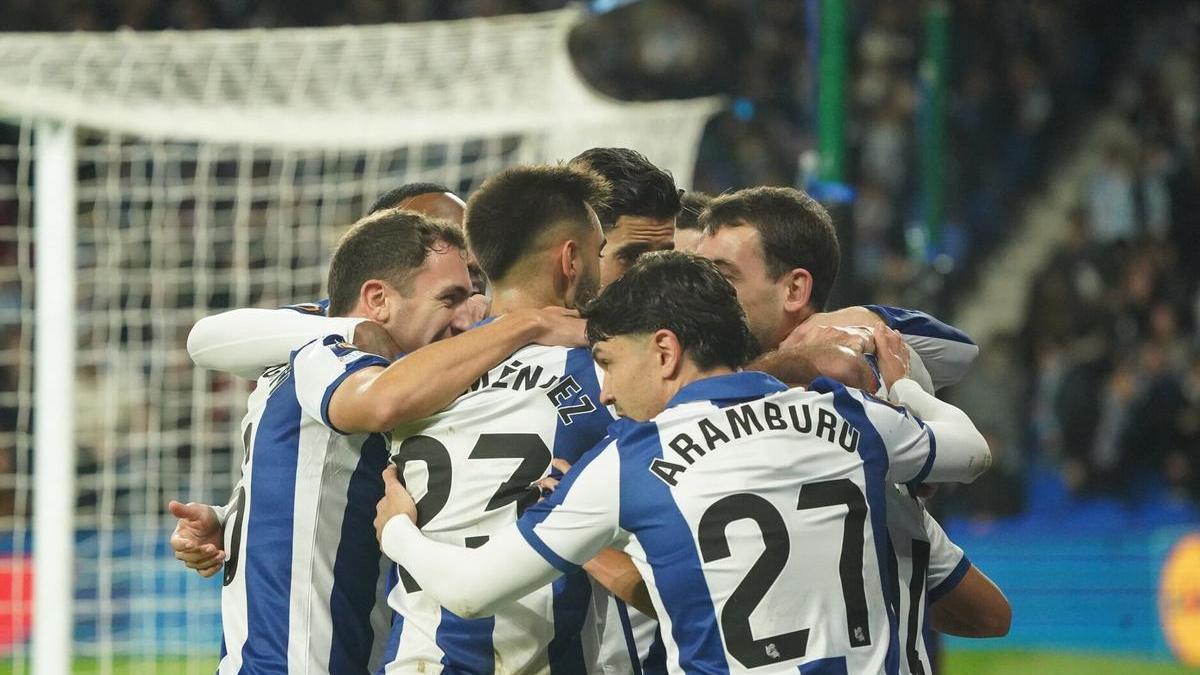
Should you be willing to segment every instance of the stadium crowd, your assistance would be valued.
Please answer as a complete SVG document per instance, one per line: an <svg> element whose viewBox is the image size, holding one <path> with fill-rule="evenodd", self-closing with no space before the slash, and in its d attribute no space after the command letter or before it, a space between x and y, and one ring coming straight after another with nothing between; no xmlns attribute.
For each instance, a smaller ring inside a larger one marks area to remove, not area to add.
<svg viewBox="0 0 1200 675"><path fill-rule="evenodd" d="M1051 160L1092 109L1112 98L1131 132L1110 140L1103 165L1088 180L1071 223L1071 236L1033 285L1026 323L1011 338L986 347L981 367L1025 371L1024 384L996 383L1014 390L1009 415L991 427L1013 482L1033 466L1059 466L1072 492L1119 493L1126 484L1113 478L1131 470L1165 475L1176 496L1196 496L1200 468L1196 436L1200 373L1196 351L1198 240L1197 60L1195 3L1144 3L1136 17L1130 3L1089 3L1065 0L1042 3L956 2L953 33L974 37L954 44L945 251L956 264L935 273L912 259L904 236L917 214L916 126L922 95L915 76L922 51L922 2L852 2L849 179L857 195L850 216L856 253L841 300L870 300L946 311L980 259L1008 232L1025 193L1038 187ZM703 139L694 188L714 193L750 184L793 184L802 179L796 157L814 144L813 74L804 3L777 0L751 4L717 0L686 3L652 0L638 3L591 3L598 12L572 38L580 70L597 88L621 98L640 99L726 93L734 105L712 122ZM192 29L438 20L557 8L561 0L484 0L450 3L421 0L292 3L221 0L42 2L15 1L5 21L8 30ZM5 277L0 297L7 357L0 367L5 394L0 404L0 431L10 440L21 422L17 397L21 334L15 325L22 298L18 279ZM17 216L14 202L0 201L0 225L10 229ZM19 461L11 444L0 453L0 469L13 473ZM0 260L15 268L16 246L5 241ZM1012 511L1019 503L979 506L983 512Z"/></svg>

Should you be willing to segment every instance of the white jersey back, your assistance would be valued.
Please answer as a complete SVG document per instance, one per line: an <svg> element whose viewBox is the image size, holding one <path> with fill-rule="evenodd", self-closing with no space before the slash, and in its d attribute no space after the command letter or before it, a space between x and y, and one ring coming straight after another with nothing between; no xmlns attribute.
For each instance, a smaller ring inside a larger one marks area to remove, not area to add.
<svg viewBox="0 0 1200 675"><path fill-rule="evenodd" d="M490 371L442 413L394 431L394 459L417 503L418 525L432 539L461 546L480 546L493 533L511 525L540 495L529 486L549 474L552 457L573 463L603 438L613 418L601 403L599 381L589 350L532 346L522 349ZM387 673L583 673L595 656L595 645L585 647L581 634L591 595L589 579L582 573L569 575L491 617L466 621L446 610L422 592L402 568L397 569L399 582L389 593L389 604L396 612L385 667Z"/></svg>
<svg viewBox="0 0 1200 675"><path fill-rule="evenodd" d="M822 377L808 390L791 390L763 373L745 372L699 380L682 389L665 411L646 424L623 420L610 427L612 443L584 458L551 499L535 507L517 524L532 547L557 568L567 571L609 536L633 536L641 547L628 549L647 584L660 620L668 670L679 673L897 673L898 641L894 606L885 599L885 589L896 588L886 522L886 492L893 482L913 480L933 464L932 432L906 412Z"/></svg>
<svg viewBox="0 0 1200 675"><path fill-rule="evenodd" d="M381 661L389 616L383 597L384 561L373 536L374 506L383 493L381 474L388 458L388 438L382 434L341 435L329 422L326 409L329 396L349 374L366 367L388 365L384 359L360 352L334 335L308 344L293 355L291 364L269 369L258 382L242 425L246 448L242 477L225 530L225 549L228 553L222 595L222 649L219 674L298 673L373 673Z"/></svg>
<svg viewBox="0 0 1200 675"><path fill-rule="evenodd" d="M969 569L970 563L961 549L951 541L937 522L933 519L907 487L894 486L887 492L888 523L897 563L900 651L900 672L905 675L929 675L933 673L926 637L929 627L928 607L955 588Z"/></svg>

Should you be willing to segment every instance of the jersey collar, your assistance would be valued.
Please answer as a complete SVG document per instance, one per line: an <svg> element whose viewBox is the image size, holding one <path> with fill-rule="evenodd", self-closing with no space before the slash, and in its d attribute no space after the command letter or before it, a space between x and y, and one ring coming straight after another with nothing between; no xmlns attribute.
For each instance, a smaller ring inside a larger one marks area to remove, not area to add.
<svg viewBox="0 0 1200 675"><path fill-rule="evenodd" d="M741 401L759 398L768 394L784 391L788 388L784 383L765 373L757 371L742 371L730 374L715 376L695 381L681 388L667 404L667 408L695 401Z"/></svg>

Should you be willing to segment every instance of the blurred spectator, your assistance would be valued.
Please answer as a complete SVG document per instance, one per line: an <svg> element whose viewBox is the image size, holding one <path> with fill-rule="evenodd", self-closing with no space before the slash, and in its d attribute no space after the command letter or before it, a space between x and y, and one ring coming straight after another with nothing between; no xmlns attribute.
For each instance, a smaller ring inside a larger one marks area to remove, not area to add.
<svg viewBox="0 0 1200 675"><path fill-rule="evenodd" d="M858 198L838 219L855 252L843 301L869 300L945 311L993 246L1008 233L1026 190L1037 189L1055 150L1093 111L1110 102L1127 121L1130 137L1110 139L1082 190L1064 242L1032 283L1025 322L1014 339L986 346L976 373L954 397L979 418L1001 468L959 501L971 512L996 515L1016 509L1021 472L1032 466L1053 466L1074 493L1102 492L1132 497L1130 476L1147 475L1165 481L1175 495L1200 497L1200 159L1200 1L1131 2L1070 0L1013 3L966 0L951 3L952 50L945 157L947 223L940 250L913 237L921 223L918 127L926 105L919 72L925 37L925 0L867 0L849 4L849 74L846 111L847 177ZM586 20L570 43L581 75L603 93L629 100L724 94L732 104L706 128L691 189L717 193L750 185L802 183L798 157L816 147L816 69L809 4L796 0L646 0L592 4L618 8ZM141 30L308 26L453 19L558 8L566 0L313 0L303 3L237 0L12 0L5 15L5 30ZM79 423L84 466L90 460L131 454L112 440L146 445L145 390L159 373L81 373L81 392L108 396L117 380L122 410L110 419L84 410ZM0 362L0 478L28 465L11 440L29 429L18 410L20 335L8 330ZM23 304L16 278L0 278L0 313L11 323ZM171 400L186 400L187 363L167 364L168 379L182 387ZM182 404L153 413L169 417L168 427L198 422ZM14 231L15 201L0 201L0 232ZM17 244L0 240L0 264L15 267ZM229 288L213 288L206 301L217 307L232 302ZM0 156L0 180L12 185L15 159ZM234 394L237 387L219 378L213 396ZM232 256L232 244L217 243L217 259ZM124 327L120 340L152 339ZM84 485L85 499L100 499L104 493ZM190 228L190 215L181 206L180 223ZM264 304L292 299L253 296Z"/></svg>

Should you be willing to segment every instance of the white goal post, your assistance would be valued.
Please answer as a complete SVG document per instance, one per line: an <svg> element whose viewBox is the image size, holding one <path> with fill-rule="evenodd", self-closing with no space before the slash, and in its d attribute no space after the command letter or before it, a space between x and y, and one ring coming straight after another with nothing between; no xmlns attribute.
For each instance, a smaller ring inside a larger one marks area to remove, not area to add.
<svg viewBox="0 0 1200 675"><path fill-rule="evenodd" d="M717 99L624 103L597 94L581 81L566 50L568 34L584 17L579 9L451 22L311 29L139 33L0 34L0 661L11 662L13 673L64 674L75 664L106 674L132 661L135 672L210 673L219 650L219 582L188 574L168 553L166 500L223 501L236 477L241 445L237 428L249 384L192 368L184 347L186 332L199 317L231 307L280 305L319 298L330 246L379 194L406 181L440 182L465 193L505 165L565 160L591 146L635 147L688 187L704 124L723 104Z"/></svg>

